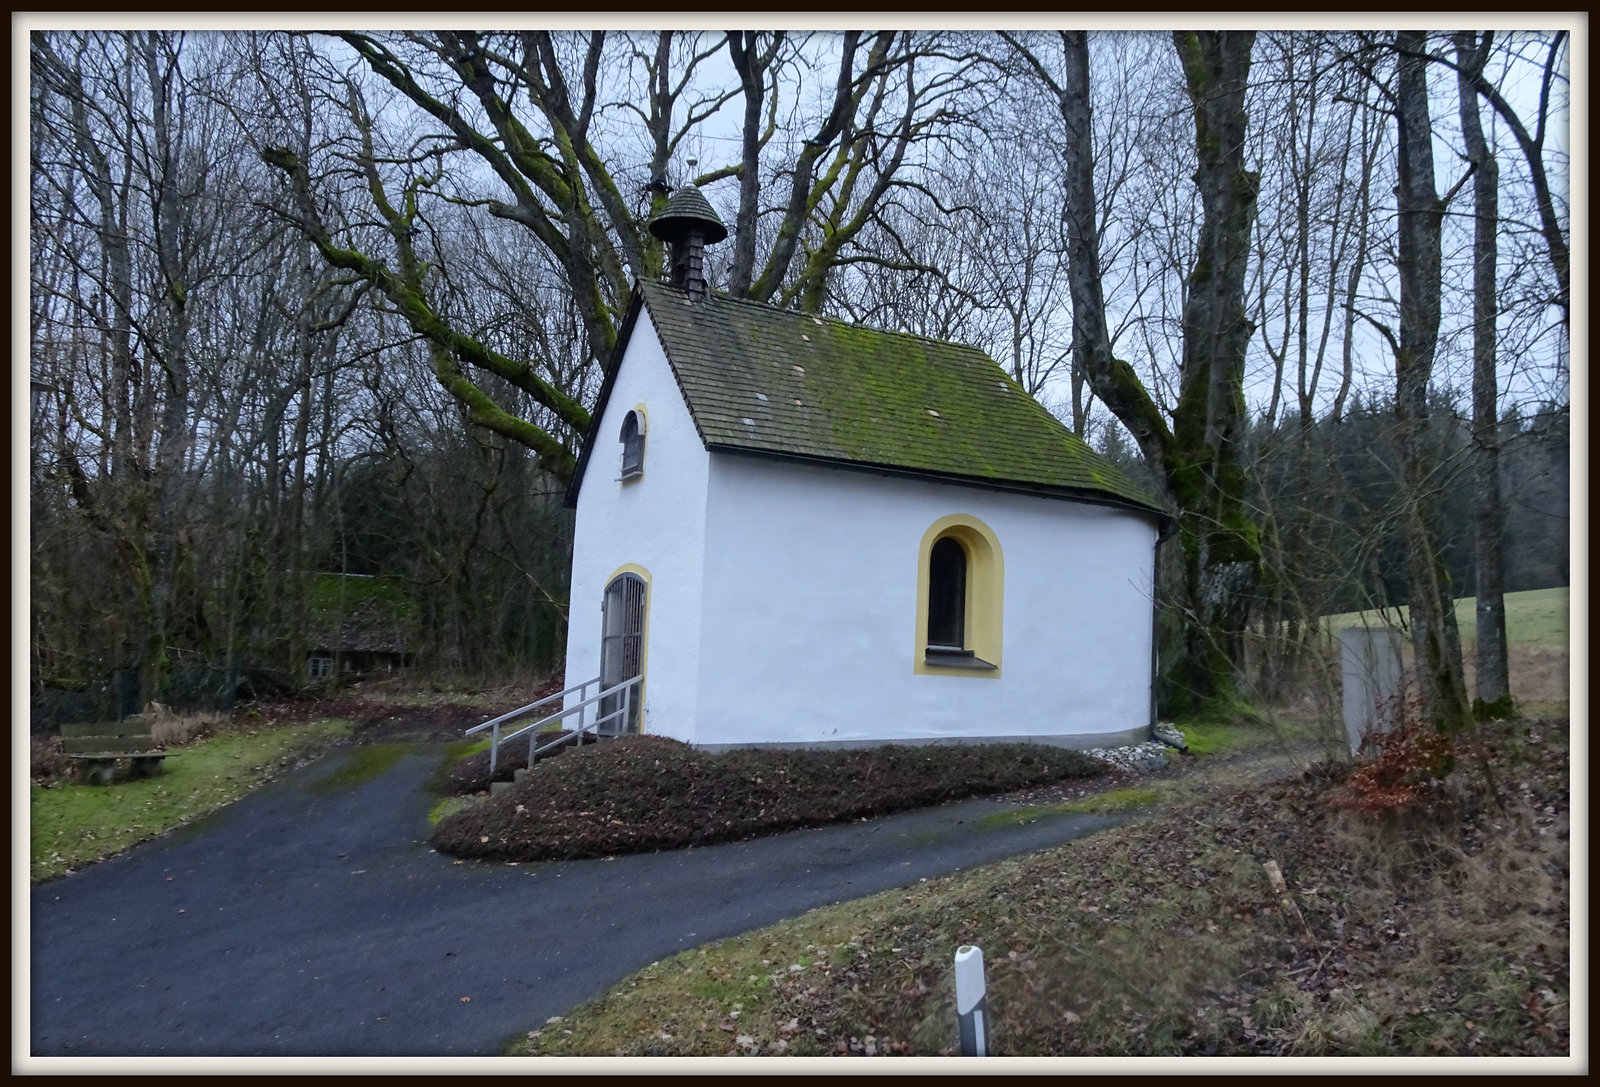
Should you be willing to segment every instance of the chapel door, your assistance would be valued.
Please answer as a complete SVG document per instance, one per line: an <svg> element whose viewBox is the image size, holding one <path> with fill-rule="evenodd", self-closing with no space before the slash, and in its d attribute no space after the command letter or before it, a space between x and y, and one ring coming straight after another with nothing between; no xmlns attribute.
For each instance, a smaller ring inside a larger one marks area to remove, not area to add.
<svg viewBox="0 0 1600 1087"><path fill-rule="evenodd" d="M645 581L636 574L621 574L606 587L603 602L600 683L603 690L640 675L642 671L646 588ZM598 727L601 735L636 733L640 730L642 684L637 684L628 690L601 699L599 716L603 719L627 706L630 712L606 721Z"/></svg>

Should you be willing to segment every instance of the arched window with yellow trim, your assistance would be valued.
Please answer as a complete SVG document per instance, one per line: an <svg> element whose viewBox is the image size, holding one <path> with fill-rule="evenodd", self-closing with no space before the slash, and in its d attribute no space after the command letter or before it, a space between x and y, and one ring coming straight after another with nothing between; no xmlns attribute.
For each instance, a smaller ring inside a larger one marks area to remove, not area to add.
<svg viewBox="0 0 1600 1087"><path fill-rule="evenodd" d="M998 678L1001 664L1003 605L1003 560L999 542L992 530L976 517L959 514L938 519L924 534L919 551L916 639L914 645L914 671L918 674Z"/></svg>

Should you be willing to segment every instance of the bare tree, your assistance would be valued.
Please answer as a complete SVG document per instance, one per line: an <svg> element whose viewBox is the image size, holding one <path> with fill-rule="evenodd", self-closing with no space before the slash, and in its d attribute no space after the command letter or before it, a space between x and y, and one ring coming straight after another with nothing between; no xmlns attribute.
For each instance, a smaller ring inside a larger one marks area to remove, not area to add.
<svg viewBox="0 0 1600 1087"><path fill-rule="evenodd" d="M1551 183L1545 157L1550 153L1547 144L1553 110L1562 108L1564 93L1557 98L1556 91L1565 89L1568 33L1560 30L1544 41L1544 57L1537 61L1540 72L1540 89L1530 131L1528 123L1486 75L1487 62L1495 33L1487 31L1471 58L1458 57L1453 61L1443 53L1432 54L1434 60L1456 69L1460 78L1488 102L1513 135L1524 156L1543 239L1556 283L1553 302L1561 311L1564 323L1570 323L1570 248L1568 244L1565 207Z"/></svg>
<svg viewBox="0 0 1600 1087"><path fill-rule="evenodd" d="M1487 59L1492 35L1485 34L1481 41L1470 31L1455 34L1459 109L1463 136L1474 175L1472 432L1474 445L1473 532L1477 631L1474 711L1483 715L1502 715L1510 709L1509 675L1504 606L1504 582L1501 546L1504 518L1500 500L1498 387L1496 365L1497 272L1499 216L1499 167L1485 140L1480 122L1476 86Z"/></svg>
<svg viewBox="0 0 1600 1087"><path fill-rule="evenodd" d="M199 161L184 154L190 134L181 117L190 101L179 62L183 36L155 34L87 35L66 42L69 61L48 34L34 33L30 53L36 75L36 123L54 126L64 137L55 151L67 160L38 164L37 177L58 183L59 209L94 243L88 252L63 252L73 266L73 290L61 300L91 320L100 306L83 288L102 290L111 307L100 324L110 363L98 420L81 410L86 406L75 391L66 397L77 428L93 434L102 452L98 465L85 465L72 442L59 448L73 500L99 532L114 542L120 570L120 644L114 650L131 681L120 706L125 713L156 693L162 675L175 572L182 561L176 490L190 447L190 294L208 272L208 238L193 215L203 206L192 198L204 184ZM72 191L80 181L88 193Z"/></svg>
<svg viewBox="0 0 1600 1087"><path fill-rule="evenodd" d="M635 279L659 273L662 249L646 228L675 185L698 184L734 229L709 268L729 293L981 345L1082 434L1131 435L1180 529L1163 553L1165 617L1189 623L1179 688L1219 699L1230 695L1248 608L1289 659L1319 611L1362 590L1418 598L1418 658L1451 709L1446 569L1461 582L1465 442L1451 388L1473 373L1481 541L1494 536L1489 463L1524 416L1529 399L1558 416L1566 400L1567 216L1559 124L1568 91L1566 35L1082 34L663 32L659 33L174 34L42 32L31 39L32 622L37 675L75 683L123 670L130 709L188 662L304 668L312 591L329 571L397 577L420 602L424 644L453 667L484 673L556 656L571 530L548 501L572 463ZM1401 54L1453 75L1475 203L1475 238L1447 215L1421 151L1456 139ZM1493 616L1480 619L1480 703L1494 701ZM1491 606L1496 558L1479 557L1480 606Z"/></svg>
<svg viewBox="0 0 1600 1087"><path fill-rule="evenodd" d="M1190 270L1182 316L1182 360L1172 422L1129 364L1114 355L1106 318L1096 216L1087 34L1061 31L1062 77L1058 82L1042 59L1012 38L1013 46L1055 94L1062 121L1067 194L1069 272L1073 305L1075 358L1101 400L1130 431L1156 472L1178 519L1182 569L1185 650L1182 686L1193 699L1227 698L1233 690L1249 591L1260 556L1258 528L1246 503L1245 466L1237 449L1244 410L1242 379L1250 326L1244 312L1244 277L1259 177L1244 167L1246 124L1244 103L1253 33L1175 33L1192 110L1198 166L1194 179L1204 207L1195 262Z"/></svg>
<svg viewBox="0 0 1600 1087"><path fill-rule="evenodd" d="M813 310L825 304L830 271L844 261L868 256L857 243L898 189L913 184L905 170L918 149L964 119L959 104L982 64L955 36L901 32L849 32L832 39L731 33L722 39L666 33L648 37L529 33L339 34L339 39L428 124L394 148L380 138L359 79L344 78L349 126L344 153L360 172L384 230L380 240L353 237L323 216L316 164L287 146L263 152L289 179L285 210L330 265L353 273L374 287L434 349L436 379L469 409L471 421L535 450L553 475L564 478L576 464L570 445L589 423L586 408L522 361L485 347L438 309L438 256L418 243L437 198L463 203L525 229L552 257L583 320L590 359L609 358L633 279L658 274L663 249L645 225L667 197L669 156L695 142L705 122L736 95L745 99L739 158L688 178L701 186L735 176L740 185L730 283L735 292ZM485 374L510 384L554 416L555 430L509 411L486 390ZM833 71L818 119L804 117L810 80L800 80L786 109L778 101L795 74ZM726 45L739 81L726 89L707 83L705 62ZM601 72L612 82L637 79L642 101L612 102L602 94ZM644 144L644 167L626 165L628 141ZM777 207L764 209L760 195L777 190ZM645 204L629 197L629 174ZM754 243L769 238L764 257Z"/></svg>
<svg viewBox="0 0 1600 1087"><path fill-rule="evenodd" d="M253 212L245 193L259 188L266 173L235 125L251 94L221 36L150 33L40 34L34 36L34 366L55 396L53 425L43 442L35 529L43 542L34 571L51 618L40 620L41 640L57 656L40 662L40 675L77 683L120 672L120 710L206 682L220 692L227 682L203 676L210 661L229 675L257 651L295 660L294 634L303 628L303 584L315 525L316 482L329 460L337 327L350 295L288 255L304 244Z"/></svg>
<svg viewBox="0 0 1600 1087"><path fill-rule="evenodd" d="M1318 428L1318 417L1328 410L1330 381L1336 384L1331 403L1337 415L1352 384L1354 299L1366 264L1373 174L1385 135L1366 105L1364 80L1343 64L1324 35L1264 34L1257 46L1252 112L1265 120L1254 128L1255 156L1264 166L1249 298L1261 351L1271 363L1270 398L1257 424L1256 462L1251 468L1262 530L1263 572L1260 599L1260 694L1275 699L1298 674L1298 657L1317 646L1321 615L1348 578L1325 546L1330 531L1331 481L1326 464L1326 437Z"/></svg>
<svg viewBox="0 0 1600 1087"><path fill-rule="evenodd" d="M1400 286L1400 335L1391 341L1395 351L1397 444L1406 502L1407 561L1412 639L1424 715L1443 731L1460 727L1468 717L1450 580L1442 562L1432 506L1433 485L1422 445L1428 419L1428 393L1438 341L1441 309L1441 232L1445 203L1436 192L1427 74L1426 34L1400 30L1393 41L1397 55L1394 100L1398 147L1398 275Z"/></svg>

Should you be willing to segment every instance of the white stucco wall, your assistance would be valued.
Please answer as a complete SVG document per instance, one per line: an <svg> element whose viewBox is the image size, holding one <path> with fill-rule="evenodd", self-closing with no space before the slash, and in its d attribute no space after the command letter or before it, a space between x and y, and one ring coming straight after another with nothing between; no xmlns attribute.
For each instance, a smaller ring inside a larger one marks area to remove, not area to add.
<svg viewBox="0 0 1600 1087"><path fill-rule="evenodd" d="M618 370L579 493L576 511L566 671L569 686L599 674L602 597L609 578L628 563L648 571L643 731L691 741L696 714L701 595L705 540L708 460L647 313L641 311ZM622 484L620 430L626 413L642 403L648 423L642 477Z"/></svg>
<svg viewBox="0 0 1600 1087"><path fill-rule="evenodd" d="M752 743L858 743L871 741L1033 738L1079 747L1144 738L1151 720L1152 570L1156 527L1142 516L1087 504L738 455L716 454L710 464L696 744L714 747ZM1004 561L1003 664L999 678L913 674L919 546L929 526L950 513L982 519L998 538Z"/></svg>

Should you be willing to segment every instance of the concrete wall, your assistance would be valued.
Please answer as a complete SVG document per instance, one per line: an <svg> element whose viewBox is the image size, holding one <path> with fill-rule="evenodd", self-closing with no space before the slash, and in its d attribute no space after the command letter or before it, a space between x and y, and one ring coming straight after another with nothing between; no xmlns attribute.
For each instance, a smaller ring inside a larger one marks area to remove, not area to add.
<svg viewBox="0 0 1600 1087"><path fill-rule="evenodd" d="M566 677L569 686L599 674L602 597L607 580L620 568L631 564L646 571L649 584L644 651L645 673L643 731L692 741L696 710L701 597L705 539L708 459L646 311L640 314L622 360L583 480L576 512ZM642 477L620 483L621 444L618 440L624 416L642 403L647 425Z"/></svg>
<svg viewBox="0 0 1600 1087"><path fill-rule="evenodd" d="M1144 740L1151 722L1152 580L1155 526L1144 517L1080 503L731 454L711 457L707 519L696 744L715 748L753 743L843 745L894 740L944 741L1027 738L1079 747ZM918 554L923 536L935 521L953 513L981 519L997 536L1004 563L1003 666L999 678L914 674Z"/></svg>

